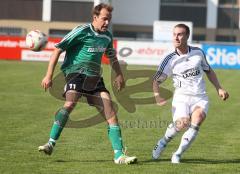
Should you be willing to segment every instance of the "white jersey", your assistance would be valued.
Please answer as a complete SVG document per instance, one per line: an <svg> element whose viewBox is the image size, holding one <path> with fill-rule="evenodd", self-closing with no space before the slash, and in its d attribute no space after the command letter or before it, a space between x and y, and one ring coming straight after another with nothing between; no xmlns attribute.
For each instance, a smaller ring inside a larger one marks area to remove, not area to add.
<svg viewBox="0 0 240 174"><path fill-rule="evenodd" d="M192 95L205 94L206 92L205 82L203 78L204 72L205 71L209 71L210 67L208 63L207 62L206 57L204 53L200 48L194 47L189 46L188 53L183 55L179 55L176 51L169 54L163 59L162 60L158 68L158 70L154 77L155 81L161 81L162 79L166 79L166 77L172 77L175 89L175 94L183 94Z"/></svg>

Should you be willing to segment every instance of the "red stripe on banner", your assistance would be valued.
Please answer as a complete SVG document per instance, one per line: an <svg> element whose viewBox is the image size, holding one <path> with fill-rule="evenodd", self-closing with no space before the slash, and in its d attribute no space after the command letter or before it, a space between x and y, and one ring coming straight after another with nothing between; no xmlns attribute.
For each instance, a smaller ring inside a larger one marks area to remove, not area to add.
<svg viewBox="0 0 240 174"><path fill-rule="evenodd" d="M1 48L0 46L0 59L9 60L21 60L21 49L17 48L19 49L15 48L16 49L10 48Z"/></svg>
<svg viewBox="0 0 240 174"><path fill-rule="evenodd" d="M11 60L21 60L21 51L25 46L25 39L24 37L10 36L0 36L0 59Z"/></svg>

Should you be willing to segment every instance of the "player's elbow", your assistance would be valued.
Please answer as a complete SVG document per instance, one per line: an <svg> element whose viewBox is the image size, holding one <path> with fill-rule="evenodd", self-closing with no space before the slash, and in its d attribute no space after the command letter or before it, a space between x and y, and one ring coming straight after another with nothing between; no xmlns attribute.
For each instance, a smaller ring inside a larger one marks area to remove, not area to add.
<svg viewBox="0 0 240 174"><path fill-rule="evenodd" d="M158 89L160 84L157 80L153 79L152 85L153 91L159 90Z"/></svg>

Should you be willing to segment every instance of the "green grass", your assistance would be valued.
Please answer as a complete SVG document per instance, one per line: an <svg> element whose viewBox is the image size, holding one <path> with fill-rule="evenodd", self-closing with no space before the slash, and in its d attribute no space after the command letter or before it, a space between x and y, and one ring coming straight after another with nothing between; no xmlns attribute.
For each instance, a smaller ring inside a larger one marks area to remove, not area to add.
<svg viewBox="0 0 240 174"><path fill-rule="evenodd" d="M163 173L177 173L181 174L192 173L217 173L240 173L240 165L239 114L240 102L239 97L240 75L240 71L234 70L215 70L222 84L229 92L231 97L228 101L224 102L218 99L215 89L208 82L207 85L209 96L211 103L207 119L202 126L198 137L189 150L184 155L181 165L172 165L170 162L171 154L177 147L180 141L181 135L178 136L171 142L159 161L151 161L151 151L156 142L164 133L168 122L171 122L171 104L170 99L167 105L163 107L159 107L153 104L146 104L136 105L136 111L127 112L114 96L111 88L110 69L108 66L104 66L104 75L106 85L111 92L114 100L118 105L118 113L122 129L123 139L128 148L129 155L136 155L139 160L138 164L129 166L113 164L111 147L107 135L106 123L102 123L88 128L66 128L63 132L61 137L52 156L45 156L37 151L37 147L48 141L49 131L54 117L54 113L63 103L42 90L40 86L41 80L45 73L48 63L32 62L0 61L0 124L0 174L15 173L20 174L51 173L62 173L66 174L85 173ZM97 113L94 109L88 108L86 104L79 104L72 114L71 119L76 120L86 118L87 115ZM147 79L145 78L134 79L128 81L128 85L136 84ZM132 66L130 67L136 70L148 70L150 67ZM144 92L139 95L134 94L135 97L149 97L150 93ZM172 89L170 80L165 85ZM154 66L151 70L155 70Z"/></svg>

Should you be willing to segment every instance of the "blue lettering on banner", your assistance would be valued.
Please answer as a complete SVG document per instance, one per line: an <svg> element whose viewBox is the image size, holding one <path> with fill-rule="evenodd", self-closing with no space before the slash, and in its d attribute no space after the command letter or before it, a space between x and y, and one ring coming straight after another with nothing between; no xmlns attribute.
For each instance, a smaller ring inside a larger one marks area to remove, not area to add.
<svg viewBox="0 0 240 174"><path fill-rule="evenodd" d="M217 45L203 44L202 47L203 51L205 52L208 63L210 64L212 68L227 69L240 69L240 46L235 45L229 46L231 45Z"/></svg>

